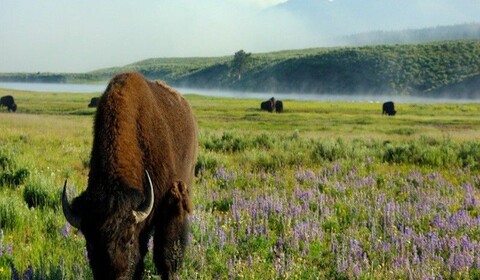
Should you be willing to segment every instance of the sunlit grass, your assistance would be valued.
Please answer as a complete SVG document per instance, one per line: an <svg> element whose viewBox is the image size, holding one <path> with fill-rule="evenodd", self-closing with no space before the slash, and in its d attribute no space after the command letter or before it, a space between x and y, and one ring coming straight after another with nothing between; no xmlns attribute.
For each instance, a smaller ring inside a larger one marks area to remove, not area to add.
<svg viewBox="0 0 480 280"><path fill-rule="evenodd" d="M454 250L442 249L424 255L424 265L415 262L415 248L426 249L417 241L437 233L442 242L465 238L474 246L479 242L478 226L472 221L480 216L480 205L471 198L479 198L480 176L480 104L397 104L397 117L381 116L381 103L320 102L284 100L285 112L281 114L262 112L259 108L259 100L218 98L188 95L200 127L200 155L198 165L199 172L193 194L195 210L192 220L192 236L184 266L179 273L181 279L224 279L230 276L237 279L281 278L296 279L332 278L397 279L432 277L473 279L480 271L476 264L462 265L448 260L466 253L456 246ZM35 275L44 279L90 279L91 275L85 256L84 239L78 231L68 226L60 210L60 191L66 178L73 193L79 194L86 186L91 145L94 109L85 108L93 94L61 94L8 91L15 97L19 109L17 113L0 112L0 175L26 169L29 175L19 184L0 185L0 224L3 216L10 217L10 224L4 224L0 238L0 279L11 279L11 263L22 274L31 265ZM395 240L401 237L404 246L381 253L381 246L397 246ZM367 259L349 258L350 253L360 249L368 255ZM149 254L146 262L147 276L156 274ZM460 220L463 214L467 222L460 229L448 228ZM394 205L392 217L386 219L385 209ZM480 261L480 245L471 254ZM411 263L408 271L405 264L406 259ZM53 203L50 197L58 197Z"/></svg>

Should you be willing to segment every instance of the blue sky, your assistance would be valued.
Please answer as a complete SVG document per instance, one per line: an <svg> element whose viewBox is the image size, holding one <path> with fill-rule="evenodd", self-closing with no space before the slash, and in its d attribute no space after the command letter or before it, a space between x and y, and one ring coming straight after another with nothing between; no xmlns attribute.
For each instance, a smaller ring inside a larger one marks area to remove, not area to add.
<svg viewBox="0 0 480 280"><path fill-rule="evenodd" d="M0 72L83 72L111 66L120 66L153 57L178 57L231 55L241 49L250 52L266 52L287 49L317 47L322 45L322 36L307 25L304 17L296 15L264 13L265 9L285 1L277 0L104 0L0 0ZM433 4L432 0L420 0L416 2L429 2ZM480 0L469 0L473 3L478 3L480 8ZM334 0L335 4L348 0ZM334 3L330 0L315 0L327 2ZM472 21L467 16L465 22ZM441 0L454 2L459 0ZM436 25L432 19L432 26Z"/></svg>

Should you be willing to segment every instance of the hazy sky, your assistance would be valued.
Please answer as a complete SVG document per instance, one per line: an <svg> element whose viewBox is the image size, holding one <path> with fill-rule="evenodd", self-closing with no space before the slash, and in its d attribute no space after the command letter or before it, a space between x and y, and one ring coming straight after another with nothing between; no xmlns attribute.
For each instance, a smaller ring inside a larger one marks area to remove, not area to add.
<svg viewBox="0 0 480 280"><path fill-rule="evenodd" d="M0 0L0 72L83 72L111 66L120 66L153 57L178 57L231 55L241 49L254 53L296 48L317 47L322 40L312 35L312 30L306 27L301 17L283 16L279 17L264 13L264 9L285 1L278 0L111 0ZM316 0L330 2L333 0Z"/></svg>

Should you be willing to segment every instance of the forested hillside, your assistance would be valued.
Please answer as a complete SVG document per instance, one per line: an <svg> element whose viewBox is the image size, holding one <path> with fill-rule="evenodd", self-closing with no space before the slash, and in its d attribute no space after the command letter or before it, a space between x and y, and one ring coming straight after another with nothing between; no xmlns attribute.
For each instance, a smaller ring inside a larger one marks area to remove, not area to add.
<svg viewBox="0 0 480 280"><path fill-rule="evenodd" d="M0 74L0 81L39 81L70 82L106 80L116 73L128 71L139 71L151 79L162 79L175 86L198 88L210 88L266 92L299 92L317 94L327 93L336 94L374 93L425 95L447 95L451 97L480 97L479 81L480 77L480 40L462 40L408 45L381 45L373 46L295 50L271 53L255 54L239 51L232 56L205 58L166 58L150 59L122 67L105 69L83 74Z"/></svg>

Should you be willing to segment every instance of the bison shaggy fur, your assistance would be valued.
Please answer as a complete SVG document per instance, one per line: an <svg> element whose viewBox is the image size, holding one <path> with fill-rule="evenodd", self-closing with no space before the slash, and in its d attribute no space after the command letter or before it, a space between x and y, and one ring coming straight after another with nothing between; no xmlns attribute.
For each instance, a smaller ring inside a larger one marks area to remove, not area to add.
<svg viewBox="0 0 480 280"><path fill-rule="evenodd" d="M154 242L154 262L163 279L171 279L182 260L186 245L188 228L187 217L192 208L190 198L194 176L198 145L196 120L188 103L179 93L162 82L149 82L139 73L125 73L113 78L99 101L95 118L93 147L91 153L90 169L87 189L69 204L65 193L66 183L64 187L63 204L64 213L68 221L80 228L86 240L89 260L95 279L141 279L144 269L144 257L147 252L147 243L153 232ZM148 211L142 212L149 200L153 199ZM145 214L142 219L138 220L137 213Z"/></svg>
<svg viewBox="0 0 480 280"><path fill-rule="evenodd" d="M13 96L9 95L5 95L7 96L2 96L0 99L0 107L5 106L3 107L7 107L8 111L11 112L15 112L17 108L17 106L14 100Z"/></svg>
<svg viewBox="0 0 480 280"><path fill-rule="evenodd" d="M394 116L396 113L395 107L394 106L394 102L390 101L383 103L382 108L382 114L386 114L390 116Z"/></svg>
<svg viewBox="0 0 480 280"><path fill-rule="evenodd" d="M273 97L268 100L261 102L261 104L260 109L263 110L270 112L274 112L273 111L275 108L275 101L274 97Z"/></svg>

